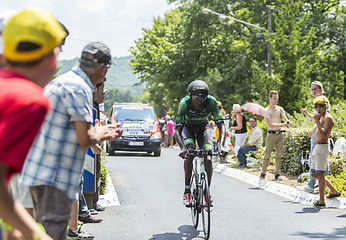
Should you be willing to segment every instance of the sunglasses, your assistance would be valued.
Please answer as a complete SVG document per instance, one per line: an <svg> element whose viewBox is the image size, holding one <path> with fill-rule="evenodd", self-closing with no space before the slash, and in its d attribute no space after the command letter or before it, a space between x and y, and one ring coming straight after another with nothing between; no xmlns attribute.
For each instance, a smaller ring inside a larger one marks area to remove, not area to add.
<svg viewBox="0 0 346 240"><path fill-rule="evenodd" d="M193 95L191 98L196 101L201 102L202 102L206 101L207 97L197 95Z"/></svg>
<svg viewBox="0 0 346 240"><path fill-rule="evenodd" d="M316 104L315 103L314 108L324 108L327 106L323 104Z"/></svg>

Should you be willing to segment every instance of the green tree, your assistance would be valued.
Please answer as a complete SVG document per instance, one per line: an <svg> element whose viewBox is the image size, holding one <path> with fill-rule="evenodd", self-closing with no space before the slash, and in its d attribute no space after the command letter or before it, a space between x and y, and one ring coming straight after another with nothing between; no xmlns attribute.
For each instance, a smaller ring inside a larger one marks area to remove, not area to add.
<svg viewBox="0 0 346 240"><path fill-rule="evenodd" d="M120 91L119 89L113 88L115 89L110 89L110 91L105 94L104 105L105 103L105 111L108 112L115 102L120 102L118 103L127 102L132 102L136 101L129 90L125 91Z"/></svg>
<svg viewBox="0 0 346 240"><path fill-rule="evenodd" d="M257 0L249 1L237 1L213 0L175 1L171 0L168 2L179 2L178 7L166 13L164 18L154 19L152 28L143 29L143 38L137 40L135 45L131 50L133 57L130 63L143 82L146 82L150 93L148 99L161 113L171 108L176 109L179 100L186 95L186 89L189 83L196 79L202 79L210 85L211 95L222 101L227 110L235 103L242 104L249 101L266 105L268 100L268 93L272 88L280 93L280 103L291 115L310 98L309 83L314 80L321 80L325 85L326 91L332 94L331 98L332 102L344 97L344 76L345 70L344 35L335 33L333 28L342 34L344 26L344 10L339 7L338 0L326 0L294 1L288 0L266 1ZM205 8L266 28L267 22L266 15L267 5L272 5L274 11L273 16L273 30L275 34L270 35L256 28L214 15L204 15L201 10ZM266 74L266 60L267 40L271 43L273 55L273 75Z"/></svg>

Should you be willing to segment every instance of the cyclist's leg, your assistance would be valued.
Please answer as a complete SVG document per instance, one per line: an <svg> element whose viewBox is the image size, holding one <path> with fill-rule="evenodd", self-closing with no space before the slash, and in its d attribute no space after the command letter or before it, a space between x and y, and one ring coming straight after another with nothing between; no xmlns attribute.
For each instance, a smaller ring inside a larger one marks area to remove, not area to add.
<svg viewBox="0 0 346 240"><path fill-rule="evenodd" d="M211 132L208 130L209 126L209 124L207 124L203 132L199 132L197 135L197 142L201 149L210 150L212 153L213 148L213 144L211 136ZM208 178L208 184L210 187L213 171L213 169L211 156L208 155L206 160L204 162L205 170L207 174Z"/></svg>
<svg viewBox="0 0 346 240"><path fill-rule="evenodd" d="M182 135L184 143L186 149L189 150L195 149L195 135L194 133L188 125L183 126ZM185 189L184 193L190 193L190 181L192 173L193 163L192 165L193 160L193 157L191 156L187 156L184 162L185 183Z"/></svg>
<svg viewBox="0 0 346 240"><path fill-rule="evenodd" d="M190 181L192 173L193 163L193 157L191 156L187 156L184 162L185 181L185 192L183 193L189 193L190 191ZM187 149L191 150L195 148L194 147L192 143L191 145L187 145Z"/></svg>

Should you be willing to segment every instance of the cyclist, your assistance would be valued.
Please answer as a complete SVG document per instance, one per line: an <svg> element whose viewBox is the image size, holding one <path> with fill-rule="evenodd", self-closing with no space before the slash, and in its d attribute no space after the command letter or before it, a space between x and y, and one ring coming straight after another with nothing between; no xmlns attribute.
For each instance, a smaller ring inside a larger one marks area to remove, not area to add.
<svg viewBox="0 0 346 240"><path fill-rule="evenodd" d="M216 99L212 96L208 95L209 91L208 85L204 81L196 80L189 84L188 89L189 96L185 97L180 101L176 118L176 133L177 141L182 151L178 155L185 160L184 164L185 180L185 189L183 197L183 204L188 207L192 205L191 201L190 180L192 173L193 164L192 163L194 157L186 155L187 151L190 150L195 149L196 140L200 149L213 150L213 143L211 138L211 134L209 130L209 121L208 119L211 115L219 128L220 136L218 144L218 149L221 155L225 156L228 152L225 147L225 134L226 132L223 120L223 116L220 110ZM212 165L211 156L209 156L208 160L204 162L209 184L210 186L213 168Z"/></svg>
<svg viewBox="0 0 346 240"><path fill-rule="evenodd" d="M222 102L221 101L217 101L219 108L223 116L227 115L226 114L226 112L222 105Z"/></svg>

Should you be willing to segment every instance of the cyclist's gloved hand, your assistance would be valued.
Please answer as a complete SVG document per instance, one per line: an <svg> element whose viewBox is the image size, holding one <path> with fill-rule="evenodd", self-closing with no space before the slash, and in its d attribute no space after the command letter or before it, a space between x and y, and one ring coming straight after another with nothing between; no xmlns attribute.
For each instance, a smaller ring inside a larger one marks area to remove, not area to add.
<svg viewBox="0 0 346 240"><path fill-rule="evenodd" d="M183 159L187 158L186 157L187 150L185 149L181 149L183 150L179 153L179 157L181 157Z"/></svg>

